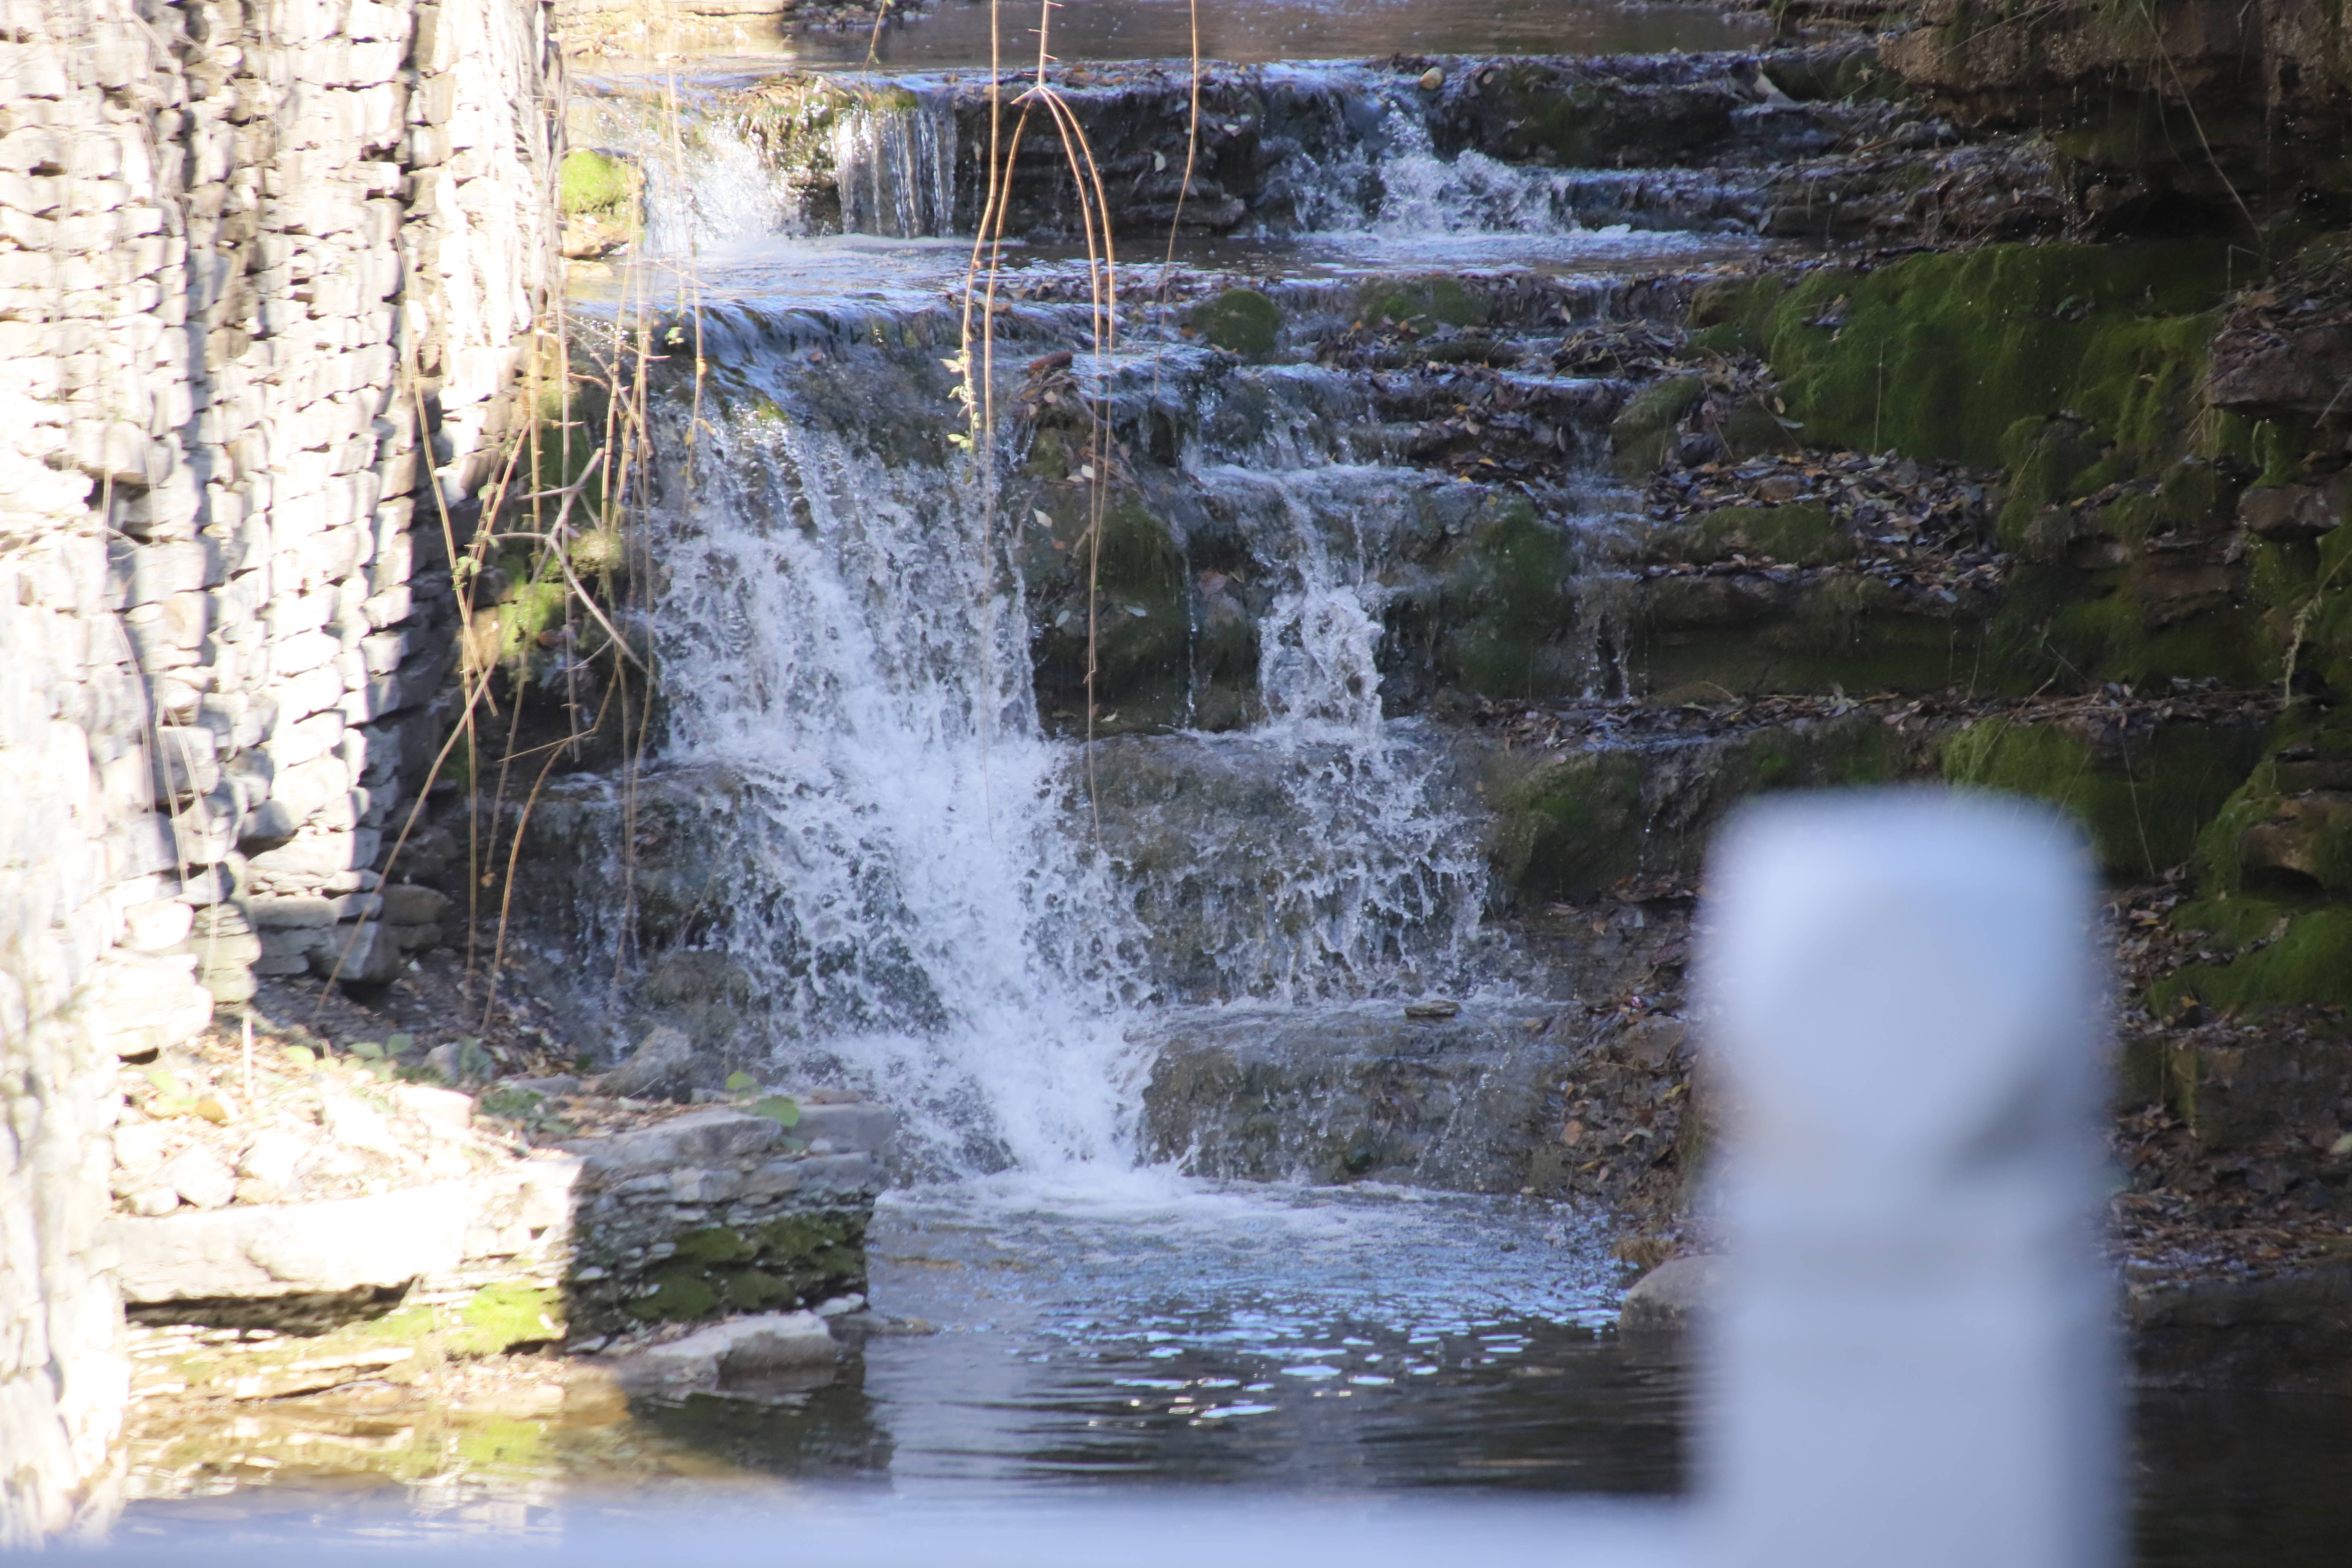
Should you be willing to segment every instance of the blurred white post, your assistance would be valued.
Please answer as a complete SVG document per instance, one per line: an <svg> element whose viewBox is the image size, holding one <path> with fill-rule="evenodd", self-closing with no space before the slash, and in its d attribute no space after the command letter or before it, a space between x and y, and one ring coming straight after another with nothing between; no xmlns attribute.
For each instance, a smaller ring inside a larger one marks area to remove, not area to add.
<svg viewBox="0 0 2352 1568"><path fill-rule="evenodd" d="M1699 1478L1703 1561L1735 1568L2109 1568L2118 1551L2120 1424L2106 1288L2095 1247L2101 1199L2102 1005L2093 939L2093 879L2079 835L2039 808L1994 797L1919 790L1787 797L1749 807L1727 830L1712 865L1701 973L1726 1121L1724 1184L1731 1286L1713 1334Z"/></svg>

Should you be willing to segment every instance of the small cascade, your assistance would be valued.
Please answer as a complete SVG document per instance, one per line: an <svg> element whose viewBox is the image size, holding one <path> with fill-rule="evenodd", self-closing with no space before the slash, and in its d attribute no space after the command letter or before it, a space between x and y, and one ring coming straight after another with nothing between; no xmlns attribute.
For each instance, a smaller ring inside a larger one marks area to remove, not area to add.
<svg viewBox="0 0 2352 1568"><path fill-rule="evenodd" d="M671 719L663 767L730 780L733 810L699 825L724 838L713 864L729 888L700 944L725 952L751 976L753 1003L743 1021L778 1052L865 1080L915 1113L917 1142L950 1168L1041 1167L1118 1157L1126 1144L1124 1097L1133 1070L1120 1017L1129 932L1096 858L1064 826L1072 752L1041 737L1028 695L1020 602L990 587L968 494L956 473L931 465L889 465L835 433L768 413L739 413L720 424L695 488L677 487L659 526L668 584L658 617Z"/></svg>
<svg viewBox="0 0 2352 1568"><path fill-rule="evenodd" d="M887 102L862 103L840 114L832 129L834 170L839 191L841 226L843 232L903 238L942 236L950 233L954 213L955 123L945 101L901 94Z"/></svg>

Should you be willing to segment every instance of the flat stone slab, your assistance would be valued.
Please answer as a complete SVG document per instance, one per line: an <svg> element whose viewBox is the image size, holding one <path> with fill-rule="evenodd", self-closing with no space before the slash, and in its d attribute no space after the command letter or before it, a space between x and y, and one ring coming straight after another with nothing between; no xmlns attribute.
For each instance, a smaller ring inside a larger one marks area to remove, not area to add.
<svg viewBox="0 0 2352 1568"><path fill-rule="evenodd" d="M132 1303L344 1291L363 1287L385 1288L454 1271L461 1265L478 1202L475 1184L453 1181L361 1198L181 1212L157 1218L111 1217L102 1237L117 1249L123 1294Z"/></svg>
<svg viewBox="0 0 2352 1568"><path fill-rule="evenodd" d="M784 1133L776 1121L730 1108L716 1107L689 1112L635 1131L569 1142L562 1147L583 1157L590 1172L605 1180L637 1173L732 1163L774 1146Z"/></svg>
<svg viewBox="0 0 2352 1568"><path fill-rule="evenodd" d="M838 1359L840 1348L824 1320L810 1310L736 1318L615 1361L614 1373L625 1390L652 1392L710 1387L727 1382L799 1373L829 1367Z"/></svg>

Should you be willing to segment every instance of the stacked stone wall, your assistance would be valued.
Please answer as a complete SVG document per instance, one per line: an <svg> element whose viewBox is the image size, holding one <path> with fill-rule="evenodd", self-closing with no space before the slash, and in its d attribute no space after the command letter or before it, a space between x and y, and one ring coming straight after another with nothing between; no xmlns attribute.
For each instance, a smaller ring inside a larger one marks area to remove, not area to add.
<svg viewBox="0 0 2352 1568"><path fill-rule="evenodd" d="M445 732L458 611L447 563L499 450L548 281L559 82L539 0L0 0L0 1545L105 1512L109 1454L124 1389L119 1294L99 1237L108 1194L115 1061L185 1040L268 972L383 979L432 932L433 896L383 885L380 868Z"/></svg>

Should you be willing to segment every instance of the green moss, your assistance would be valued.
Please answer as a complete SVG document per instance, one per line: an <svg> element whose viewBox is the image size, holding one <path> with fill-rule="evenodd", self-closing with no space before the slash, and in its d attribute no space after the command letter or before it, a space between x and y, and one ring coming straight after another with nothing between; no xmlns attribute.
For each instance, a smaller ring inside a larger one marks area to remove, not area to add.
<svg viewBox="0 0 2352 1568"><path fill-rule="evenodd" d="M1630 752L1591 751L1537 767L1495 794L1496 823L1495 859L1505 881L1530 899L1540 900L1591 896L1639 869L1643 849L1641 760Z"/></svg>
<svg viewBox="0 0 2352 1568"><path fill-rule="evenodd" d="M499 1353L517 1345L563 1339L565 1318L560 1292L507 1281L484 1287L457 1310L456 1325L442 1334L443 1348L452 1355L480 1356Z"/></svg>
<svg viewBox="0 0 2352 1568"><path fill-rule="evenodd" d="M1757 276L1710 280L1695 290L1686 320L1694 346L1724 353L1761 353L1772 311L1787 291L1789 279L1769 273Z"/></svg>
<svg viewBox="0 0 2352 1568"><path fill-rule="evenodd" d="M2147 876L2189 859L2197 848L2199 832L2221 811L2252 763L2252 737L2211 732L2200 726L2168 726L2148 733L2108 738L2099 744L2067 724L1989 719L1969 725L1946 743L1942 765L1948 782L2026 795L2063 808L2083 824L2105 868L2118 876Z"/></svg>
<svg viewBox="0 0 2352 1568"><path fill-rule="evenodd" d="M2196 900L2175 910L2170 920L2175 926L2210 935L2232 947L2243 947L2251 942L2281 934L2283 922L2290 919L2290 911L2281 903L2262 898L2219 896Z"/></svg>
<svg viewBox="0 0 2352 1568"><path fill-rule="evenodd" d="M1495 698L1525 699L1555 695L1572 688L1579 676L1562 639L1573 612L1566 591L1571 565L1568 544L1558 530L1544 523L1527 501L1514 498L1475 527L1451 563L1444 591L1442 666L1445 678Z"/></svg>
<svg viewBox="0 0 2352 1568"><path fill-rule="evenodd" d="M1835 527L1824 504L1808 501L1769 506L1724 508L1706 514L1696 523L1655 531L1643 544L1646 560L1702 564L1727 560L1736 555L1800 565L1820 565L1852 560L1857 553L1854 542Z"/></svg>
<svg viewBox="0 0 2352 1568"><path fill-rule="evenodd" d="M1424 330L1439 325L1465 328L1483 326L1490 314L1486 300L1466 289L1456 279L1440 276L1398 282L1391 281L1370 286L1360 299L1359 316L1370 326L1386 322Z"/></svg>
<svg viewBox="0 0 2352 1568"><path fill-rule="evenodd" d="M1628 658L1653 700L1719 700L1725 697L1839 689L1854 695L1932 690L1958 685L1989 686L1979 624L1969 611L1905 597L1889 584L1864 574L1833 572L1796 586L1779 606L1748 615L1735 592L1719 580L1666 575L1637 585L1637 635ZM1727 598L1734 614L1714 617Z"/></svg>
<svg viewBox="0 0 2352 1568"><path fill-rule="evenodd" d="M752 1258L759 1250L755 1244L737 1231L723 1227L711 1227L688 1233L676 1239L676 1256L679 1258L705 1264L721 1264L741 1262Z"/></svg>
<svg viewBox="0 0 2352 1568"><path fill-rule="evenodd" d="M2352 1005L2352 909L2322 909L2291 918L2286 931L2275 941L2229 963L2191 965L2173 973L2150 990L2151 1002L2164 1009L2191 999L2211 1008L2239 1011L2302 1005Z"/></svg>
<svg viewBox="0 0 2352 1568"><path fill-rule="evenodd" d="M627 1303L626 1311L645 1321L688 1321L709 1315L719 1304L719 1295L702 1273L690 1266L667 1268L655 1277L656 1289Z"/></svg>
<svg viewBox="0 0 2352 1568"><path fill-rule="evenodd" d="M1097 730L1104 733L1183 721L1191 634L1189 588L1182 556L1168 526L1132 500L1108 507L1103 516L1099 571L1093 595ZM1052 533L1034 536L1029 557L1032 605L1042 622L1034 643L1038 685L1049 715L1066 714L1065 726L1083 721L1088 647L1088 546L1082 497L1058 502Z"/></svg>
<svg viewBox="0 0 2352 1568"><path fill-rule="evenodd" d="M541 1468L553 1459L554 1430L546 1420L483 1415L457 1426L453 1436L456 1457L468 1466L492 1469Z"/></svg>
<svg viewBox="0 0 2352 1568"><path fill-rule="evenodd" d="M1271 353L1278 342L1283 324L1280 310L1267 295L1252 289L1234 287L1195 306L1187 315L1186 323L1215 347L1233 353L1255 357Z"/></svg>
<svg viewBox="0 0 2352 1568"><path fill-rule="evenodd" d="M2187 241L2134 246L1993 245L1965 252L1912 257L1866 273L1829 268L1807 277L1770 314L1767 353L1807 441L1992 465L2001 459L2004 436L2024 417L2071 412L2101 429L2131 461L2159 459L2181 448L2226 273L2226 247L2220 242Z"/></svg>
<svg viewBox="0 0 2352 1568"><path fill-rule="evenodd" d="M644 174L633 162L612 153L590 150L575 150L567 153L561 166L559 180L559 206L565 215L634 219L643 195Z"/></svg>
<svg viewBox="0 0 2352 1568"><path fill-rule="evenodd" d="M1706 378L1695 373L1664 377L1647 385L1628 401L1611 426L1612 465L1622 478L1643 478L1670 458L1679 421L1706 395Z"/></svg>

